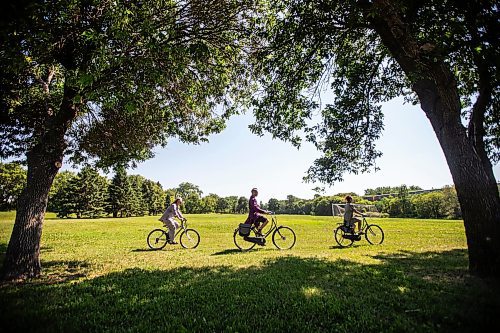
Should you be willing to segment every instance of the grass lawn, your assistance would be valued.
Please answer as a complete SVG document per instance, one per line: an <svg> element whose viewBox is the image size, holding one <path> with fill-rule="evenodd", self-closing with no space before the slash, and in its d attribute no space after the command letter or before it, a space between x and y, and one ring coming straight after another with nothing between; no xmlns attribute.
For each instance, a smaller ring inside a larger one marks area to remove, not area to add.
<svg viewBox="0 0 500 333"><path fill-rule="evenodd" d="M33 332L146 332L155 331L252 332L275 331L300 332L306 331L357 332L478 332L490 327L499 327L500 301L499 281L481 280L467 274L467 254L463 223L459 221L398 219L369 219L384 229L387 238L381 246L371 246L364 239L348 249L338 248L331 234L336 222L330 217L278 216L278 223L294 228L298 241L291 251L279 251L272 244L244 253L235 250L232 237L234 229L245 218L240 215L188 215L189 226L199 231L201 238L199 248L184 251L179 245L169 246L160 251L149 251L145 240L149 231L161 225L157 217L85 220L60 220L49 213L43 228L41 255L43 275L40 279L21 284L4 284L0 286L0 331ZM0 266L3 260L12 228L14 213L0 213Z"/></svg>

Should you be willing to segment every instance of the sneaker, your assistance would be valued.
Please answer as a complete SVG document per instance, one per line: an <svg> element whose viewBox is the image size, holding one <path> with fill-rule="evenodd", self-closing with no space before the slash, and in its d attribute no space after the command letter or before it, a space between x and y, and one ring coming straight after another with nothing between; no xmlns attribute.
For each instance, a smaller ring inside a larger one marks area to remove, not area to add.
<svg viewBox="0 0 500 333"><path fill-rule="evenodd" d="M174 245L178 244L178 242L172 241L167 242L172 245Z"/></svg>

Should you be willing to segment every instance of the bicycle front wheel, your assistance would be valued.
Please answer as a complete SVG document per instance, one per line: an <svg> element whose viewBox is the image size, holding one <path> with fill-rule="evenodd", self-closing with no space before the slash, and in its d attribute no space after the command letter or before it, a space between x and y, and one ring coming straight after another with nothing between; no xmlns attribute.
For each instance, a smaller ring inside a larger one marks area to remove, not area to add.
<svg viewBox="0 0 500 333"><path fill-rule="evenodd" d="M192 249L197 247L200 241L200 237L198 232L196 230L192 229L186 229L181 233L180 238L180 243L183 248L188 249Z"/></svg>
<svg viewBox="0 0 500 333"><path fill-rule="evenodd" d="M243 237L239 235L239 231L240 230L236 229L233 235L234 244L236 245L239 250L244 251L248 251L254 248L256 244L245 240L244 237ZM249 236L254 237L256 237L255 231L252 228L251 233Z"/></svg>
<svg viewBox="0 0 500 333"><path fill-rule="evenodd" d="M153 250L159 250L163 249L166 245L168 241L168 235L164 230L160 229L154 229L148 234L147 241L148 246Z"/></svg>
<svg viewBox="0 0 500 333"><path fill-rule="evenodd" d="M285 250L291 249L295 244L296 240L296 236L294 232L291 228L282 226L279 226L273 233L272 239L274 244L278 249Z"/></svg>
<svg viewBox="0 0 500 333"><path fill-rule="evenodd" d="M382 228L377 225L371 224L373 225L368 225L365 232L365 238L369 243L373 245L377 245L381 244L384 240L384 233L382 229Z"/></svg>
<svg viewBox="0 0 500 333"><path fill-rule="evenodd" d="M334 237L337 243L340 247L347 247L352 245L353 241L352 239L346 238L345 239L344 235L352 235L344 231L343 226L340 226L336 228L334 232Z"/></svg>

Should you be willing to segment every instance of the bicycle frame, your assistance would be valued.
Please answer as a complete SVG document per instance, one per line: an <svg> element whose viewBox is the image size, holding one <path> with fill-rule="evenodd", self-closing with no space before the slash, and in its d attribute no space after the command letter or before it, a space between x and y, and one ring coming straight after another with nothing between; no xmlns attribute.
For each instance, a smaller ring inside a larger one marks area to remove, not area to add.
<svg viewBox="0 0 500 333"><path fill-rule="evenodd" d="M362 225L361 230L365 231L368 226L368 223L365 217L363 215L362 220Z"/></svg>
<svg viewBox="0 0 500 333"><path fill-rule="evenodd" d="M359 230L366 231L367 226L368 228L368 223L365 217L366 216L362 216L361 227L361 229ZM344 225L344 222L340 222L342 223L337 223L337 225ZM351 226L352 230L354 230L354 224L358 222L356 222Z"/></svg>
<svg viewBox="0 0 500 333"><path fill-rule="evenodd" d="M276 230L278 226L277 227L277 222L276 215L272 215L271 220L271 226L267 232L263 235L263 238L267 238L270 234ZM252 226L251 231L252 229L255 233L257 230L255 224L252 224Z"/></svg>
<svg viewBox="0 0 500 333"><path fill-rule="evenodd" d="M346 228L344 223L338 223L338 227L334 229L334 236L335 240L340 247L344 247L352 245L353 242L361 240L363 234L364 238L372 245L377 245L381 244L384 240L385 235L383 229L379 225L375 224L371 224L366 220L365 216L362 216L361 223L361 227L360 232L355 232L355 228L354 225L350 226ZM351 242L343 243L342 239L346 239Z"/></svg>

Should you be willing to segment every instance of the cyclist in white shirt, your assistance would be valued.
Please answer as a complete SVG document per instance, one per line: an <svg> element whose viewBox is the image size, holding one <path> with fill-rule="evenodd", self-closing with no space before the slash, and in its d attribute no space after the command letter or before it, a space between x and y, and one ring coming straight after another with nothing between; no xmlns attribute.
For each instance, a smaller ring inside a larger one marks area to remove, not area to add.
<svg viewBox="0 0 500 333"><path fill-rule="evenodd" d="M179 208L183 201L182 198L177 198L165 211L159 220L165 224L163 225L169 229L169 244L178 244L174 240L176 230L179 226L178 222L173 218L177 218L182 221L187 220L183 216L179 209Z"/></svg>
<svg viewBox="0 0 500 333"><path fill-rule="evenodd" d="M348 227L353 227L354 223L358 223L358 232L361 233L361 219L358 218L354 216L354 212L362 216L363 214L357 210L356 210L352 204L352 197L348 195L348 196L345 197L346 203L344 207L344 224L350 226Z"/></svg>

